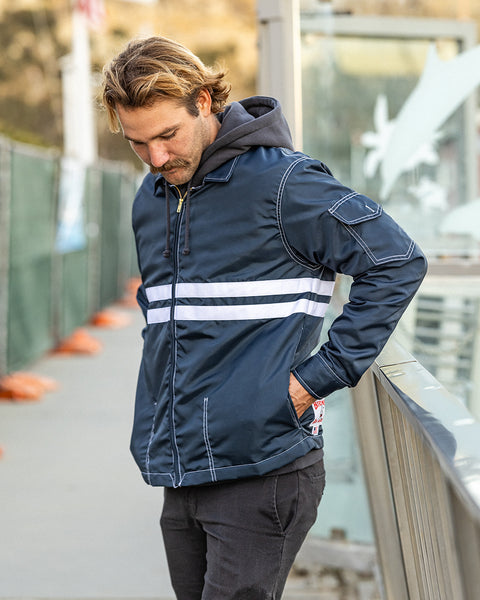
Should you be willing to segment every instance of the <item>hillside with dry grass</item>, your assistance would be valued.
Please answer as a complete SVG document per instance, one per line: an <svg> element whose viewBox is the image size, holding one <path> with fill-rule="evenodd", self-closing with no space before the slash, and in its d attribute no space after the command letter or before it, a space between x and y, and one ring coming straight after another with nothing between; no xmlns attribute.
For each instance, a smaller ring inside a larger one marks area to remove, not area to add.
<svg viewBox="0 0 480 600"><path fill-rule="evenodd" d="M0 63L0 133L14 139L43 146L61 148L63 141L61 79L62 58L71 51L71 12L69 0L18 0L14 3L0 0L0 36L4 59ZM90 31L92 71L94 82L99 83L102 66L132 38L158 34L176 39L189 47L209 65L220 60L227 68L232 86L232 99L255 94L257 51L255 21L255 0L216 0L212 2L199 2L195 0L169 0L145 3L121 0L105 0L106 16L102 27ZM99 156L112 159L130 158L131 153L123 141L107 132L104 115L97 111Z"/></svg>

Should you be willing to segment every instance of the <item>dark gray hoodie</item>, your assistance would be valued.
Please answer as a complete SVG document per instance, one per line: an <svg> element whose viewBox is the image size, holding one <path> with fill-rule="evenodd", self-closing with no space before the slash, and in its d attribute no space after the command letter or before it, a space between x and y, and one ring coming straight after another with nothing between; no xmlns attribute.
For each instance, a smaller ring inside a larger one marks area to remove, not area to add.
<svg viewBox="0 0 480 600"><path fill-rule="evenodd" d="M273 98L261 96L254 96L238 102L233 102L227 106L224 112L217 115L221 125L215 140L203 153L199 166L191 182L192 187L200 185L206 175L237 155L247 152L250 148L259 146L287 148L293 150L293 144L289 128L278 101Z"/></svg>

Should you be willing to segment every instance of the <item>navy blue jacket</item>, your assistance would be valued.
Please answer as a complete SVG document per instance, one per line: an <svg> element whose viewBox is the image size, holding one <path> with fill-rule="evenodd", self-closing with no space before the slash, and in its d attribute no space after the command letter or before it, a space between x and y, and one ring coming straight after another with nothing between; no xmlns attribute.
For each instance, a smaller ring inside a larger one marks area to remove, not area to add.
<svg viewBox="0 0 480 600"><path fill-rule="evenodd" d="M425 275L426 261L416 244L374 201L341 185L321 162L289 149L254 145L207 173L191 190L188 211L184 203L177 206L180 191L169 185L169 216L165 215L166 183L161 176L147 175L136 197L132 214L142 281L137 297L146 317L143 357L139 374L131 449L146 481L152 485L187 486L265 474L323 446L322 430L312 426L314 411L310 407L299 420L289 396L289 380L291 372L315 398L323 398L339 388L354 386L381 350ZM329 340L315 353L328 303L333 292L336 272L350 275L353 279L348 303L329 331ZM168 222L170 255L164 256Z"/></svg>

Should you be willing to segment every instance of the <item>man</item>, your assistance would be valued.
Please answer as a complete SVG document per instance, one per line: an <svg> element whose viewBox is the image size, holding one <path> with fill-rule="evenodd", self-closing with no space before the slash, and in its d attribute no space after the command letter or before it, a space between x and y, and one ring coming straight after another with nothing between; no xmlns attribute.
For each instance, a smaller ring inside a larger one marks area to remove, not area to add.
<svg viewBox="0 0 480 600"><path fill-rule="evenodd" d="M293 150L288 127L276 100L259 96L226 105L229 89L224 74L206 67L181 44L159 37L133 42L104 69L103 100L113 132L121 130L137 155L151 168L134 199L133 220L142 283L137 298L146 318L143 357L139 374L131 449L147 483L166 487L161 524L173 587L179 600L280 599L292 562L314 520L324 485L322 418L323 398L341 387L354 386L384 345L424 276L427 263L414 242L370 199L342 186L322 163ZM329 341L314 353L337 272L353 276L350 299L329 330Z"/></svg>

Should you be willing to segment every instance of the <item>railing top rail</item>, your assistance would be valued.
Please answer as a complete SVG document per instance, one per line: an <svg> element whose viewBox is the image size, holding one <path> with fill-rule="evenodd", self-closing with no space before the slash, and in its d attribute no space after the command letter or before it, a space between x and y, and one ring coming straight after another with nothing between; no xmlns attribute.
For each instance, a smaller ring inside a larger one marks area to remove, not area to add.
<svg viewBox="0 0 480 600"><path fill-rule="evenodd" d="M374 363L372 370L397 406L425 441L429 444L440 463L444 472L469 510L473 518L480 522L480 423L476 421L460 399L449 392L410 354L392 338Z"/></svg>

